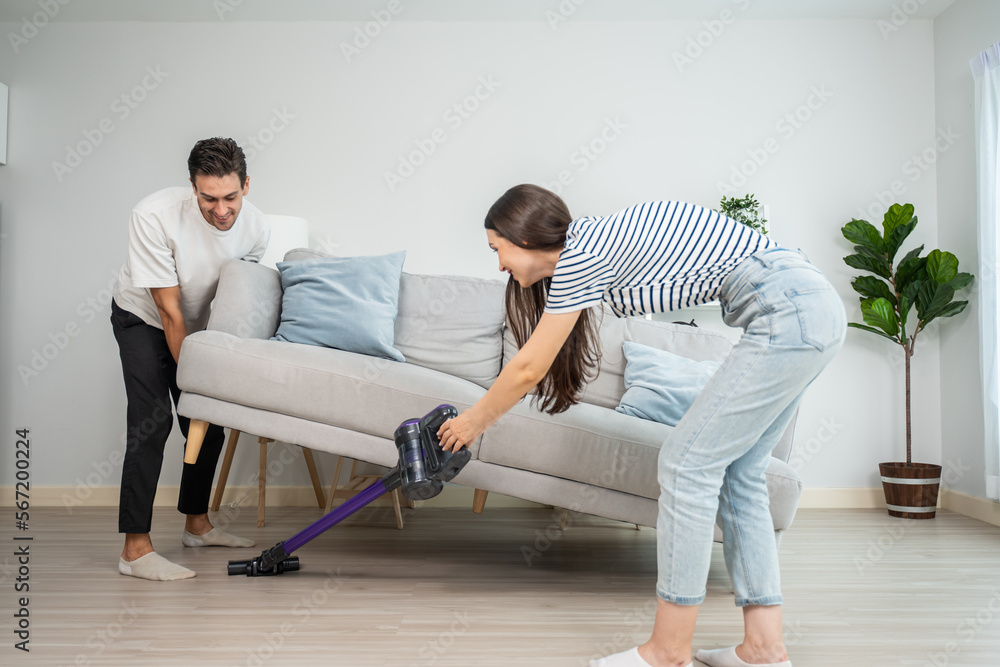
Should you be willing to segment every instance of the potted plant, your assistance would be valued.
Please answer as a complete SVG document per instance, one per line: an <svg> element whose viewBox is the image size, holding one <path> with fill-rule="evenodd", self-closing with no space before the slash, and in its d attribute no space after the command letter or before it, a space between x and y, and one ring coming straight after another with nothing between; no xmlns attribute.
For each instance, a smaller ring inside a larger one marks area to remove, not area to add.
<svg viewBox="0 0 1000 667"><path fill-rule="evenodd" d="M766 224L767 222L757 210L760 205L753 194L749 194L742 198L723 196L720 202L719 212L728 217L734 219L763 234L767 234Z"/></svg>
<svg viewBox="0 0 1000 667"><path fill-rule="evenodd" d="M935 249L922 258L923 245L911 250L896 265L895 257L904 241L918 223L912 204L892 205L885 214L881 232L868 221L853 219L841 229L843 236L855 245L855 253L843 259L849 266L874 274L856 277L851 286L859 293L864 324L851 323L847 326L864 330L889 340L902 348L905 371L905 409L906 461L879 464L888 511L891 516L919 519L934 518L941 472L941 465L911 462L911 379L910 362L917 338L933 320L956 315L964 310L968 302L954 300L955 294L972 283L973 274L958 272L958 260L953 254ZM917 318L914 325L910 313L915 306Z"/></svg>

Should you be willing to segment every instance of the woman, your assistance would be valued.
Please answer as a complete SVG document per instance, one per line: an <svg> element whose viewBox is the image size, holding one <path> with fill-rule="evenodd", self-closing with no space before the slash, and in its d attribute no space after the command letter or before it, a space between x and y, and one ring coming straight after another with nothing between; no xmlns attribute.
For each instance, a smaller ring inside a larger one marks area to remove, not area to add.
<svg viewBox="0 0 1000 667"><path fill-rule="evenodd" d="M554 414L574 404L597 364L599 351L593 307L606 302L618 316L660 312L720 299L726 324L744 329L744 334L662 447L658 465L659 496L657 610L652 636L644 645L591 663L606 667L691 666L692 639L699 605L704 600L716 515L722 512L725 559L744 618L745 636L740 646L698 653L698 660L714 667L753 665L791 666L783 645L779 569L764 472L771 453L798 406L805 389L833 357L844 339L846 317L842 301L826 279L800 252L785 249L747 226L702 207L678 202L649 202L606 217L572 219L562 199L541 187L520 184L506 192L487 213L485 225L490 246L498 255L501 270L510 274L506 299L508 317L520 349L478 403L443 425L439 432L445 450L456 450L471 443L537 385L540 408Z"/></svg>

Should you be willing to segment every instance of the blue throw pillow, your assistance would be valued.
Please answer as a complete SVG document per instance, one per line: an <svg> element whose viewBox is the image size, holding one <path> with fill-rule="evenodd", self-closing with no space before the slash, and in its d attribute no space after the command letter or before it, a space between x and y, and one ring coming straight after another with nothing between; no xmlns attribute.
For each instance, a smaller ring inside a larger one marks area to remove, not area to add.
<svg viewBox="0 0 1000 667"><path fill-rule="evenodd" d="M629 415L676 426L720 365L718 361L696 361L662 350L626 340L623 346L626 363L624 379L626 390L616 411Z"/></svg>
<svg viewBox="0 0 1000 667"><path fill-rule="evenodd" d="M397 315L399 287L405 251L380 256L329 258L276 263L281 275L283 293L280 323L273 340L324 346L403 362L405 357L394 347L394 323Z"/></svg>

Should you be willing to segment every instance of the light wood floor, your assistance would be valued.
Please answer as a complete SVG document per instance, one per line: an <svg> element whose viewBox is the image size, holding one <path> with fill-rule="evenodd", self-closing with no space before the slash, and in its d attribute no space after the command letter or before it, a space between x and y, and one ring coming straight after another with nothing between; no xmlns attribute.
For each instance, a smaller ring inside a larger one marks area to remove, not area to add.
<svg viewBox="0 0 1000 667"><path fill-rule="evenodd" d="M315 508L268 508L268 527L255 527L255 512L244 510L229 529L258 540L255 549L183 548L180 543L181 517L173 510L156 510L153 539L160 553L198 571L197 579L157 584L118 575L116 567L120 546L114 508L86 509L39 508L31 510L30 583L31 653L13 650L12 615L16 609L14 547L10 527L3 526L0 665L348 666L585 665L590 657L628 648L646 639L652 626L656 531L574 514L561 534L550 510L489 509L479 517L466 510L424 509L408 512L405 530L396 530L390 508L368 508L300 550L302 571L268 578L227 577L226 561L250 557L301 529L319 515ZM923 666L1000 666L1000 529L944 510L932 521L895 521L879 510L802 510L781 545L787 642L795 667L908 665ZM700 614L695 648L729 646L741 638L741 613L733 606L720 548L716 545L707 598Z"/></svg>

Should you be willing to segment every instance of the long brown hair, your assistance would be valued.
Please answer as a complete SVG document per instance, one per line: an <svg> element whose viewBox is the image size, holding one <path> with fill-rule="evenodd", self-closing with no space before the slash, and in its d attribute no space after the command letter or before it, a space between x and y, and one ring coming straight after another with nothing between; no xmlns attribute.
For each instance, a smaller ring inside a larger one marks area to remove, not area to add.
<svg viewBox="0 0 1000 667"><path fill-rule="evenodd" d="M572 219L566 205L559 196L541 187L526 184L512 187L492 205L485 219L485 228L522 248L534 250L550 250L563 247L568 227ZM591 309L585 309L581 314L567 340L539 385L534 401L542 410L552 414L562 412L577 402L584 386L596 373L600 358L596 318ZM545 278L523 289L511 275L507 285L505 301L508 321L518 347L523 347L537 325L546 304L551 278Z"/></svg>

